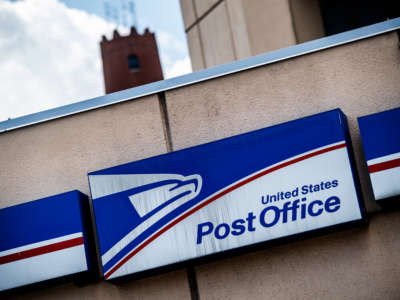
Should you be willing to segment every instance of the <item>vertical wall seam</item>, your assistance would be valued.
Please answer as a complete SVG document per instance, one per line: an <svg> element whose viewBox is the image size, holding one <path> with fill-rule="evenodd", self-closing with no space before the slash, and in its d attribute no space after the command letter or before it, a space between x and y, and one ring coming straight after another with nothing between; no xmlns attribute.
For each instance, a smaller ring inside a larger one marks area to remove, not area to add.
<svg viewBox="0 0 400 300"><path fill-rule="evenodd" d="M197 10L197 6L196 5L195 0L191 0L193 5L193 7L195 14L196 19L194 25L193 23L191 28L189 27L186 33L192 28L194 29L192 30L197 30L197 32L199 39L200 48L202 61L203 63L203 68L207 68L207 66L205 58L204 47L201 32L200 25L199 23L201 19L198 18Z"/></svg>
<svg viewBox="0 0 400 300"><path fill-rule="evenodd" d="M166 102L165 92L161 92L157 94L159 102L161 117L163 128L164 135L166 143L167 151L170 152L173 150L173 147L170 127L169 120L168 111L167 107ZM191 296L191 300L200 300L199 294L196 275L193 265L186 268L187 279Z"/></svg>
<svg viewBox="0 0 400 300"><path fill-rule="evenodd" d="M200 22L207 16L220 4L225 0L220 0L208 9L202 16L198 17L197 11L197 7L195 1L196 0L192 0L193 6L195 12L196 20L192 25L187 28L186 33L190 32L189 31L189 30L194 29L194 31L197 27L198 32L200 47L203 64L204 69L209 67L206 60L203 42L202 31L201 33Z"/></svg>
<svg viewBox="0 0 400 300"><path fill-rule="evenodd" d="M217 6L223 2L224 2L224 0L220 0L214 4L208 9L199 17L197 15L197 8L195 4L195 1L192 2L193 4L196 19L194 23L187 27L185 30L186 33L190 30L195 26L197 25L214 10Z"/></svg>
<svg viewBox="0 0 400 300"><path fill-rule="evenodd" d="M89 260L92 265L92 269L91 272L93 277L88 279L90 280L87 283L97 282L101 280L103 276L103 271L100 251L98 237L97 229L95 219L93 204L93 200L91 196L91 192L89 192L87 201L89 218L85 221L86 230L89 231L89 253L90 251L92 256L94 254L95 257L90 257ZM88 181L89 187L90 191L90 185Z"/></svg>
<svg viewBox="0 0 400 300"><path fill-rule="evenodd" d="M189 266L187 269L187 273L188 281L190 289L191 296L191 300L200 300L200 297L198 288L196 272L195 271L194 266Z"/></svg>
<svg viewBox="0 0 400 300"><path fill-rule="evenodd" d="M203 69L208 68L208 66L206 60L204 48L202 36L200 25L200 24L193 29L196 29L197 27L198 32L200 47L202 60L203 62Z"/></svg>
<svg viewBox="0 0 400 300"><path fill-rule="evenodd" d="M191 26L195 25L198 21L197 7L196 6L195 0L190 0L192 3L192 5L195 17L195 21L192 25L191 23ZM189 31L189 27L190 27L189 25L188 29Z"/></svg>
<svg viewBox="0 0 400 300"><path fill-rule="evenodd" d="M172 144L172 140L170 127L168 114L165 96L165 92L159 92L161 93L157 93L159 104L163 129L165 141L166 143L167 152L171 152L173 148Z"/></svg>
<svg viewBox="0 0 400 300"><path fill-rule="evenodd" d="M170 152L174 149L173 148L168 112L166 102L165 92L161 92L157 94L158 96L159 103L162 122L164 135L166 143L167 151ZM195 271L193 266L191 266L186 268L187 277L191 298L191 300L200 300L199 294L196 275Z"/></svg>
<svg viewBox="0 0 400 300"><path fill-rule="evenodd" d="M227 14L228 25L231 38L232 49L233 49L234 60L238 60L237 52L236 49L234 41L234 37L233 33L231 17L229 12L228 5L227 1L224 0L226 14Z"/></svg>
<svg viewBox="0 0 400 300"><path fill-rule="evenodd" d="M293 10L292 0L287 0L289 5L290 17L291 15L292 26L296 43L297 44L299 44L299 39L298 35L297 28L295 21Z"/></svg>

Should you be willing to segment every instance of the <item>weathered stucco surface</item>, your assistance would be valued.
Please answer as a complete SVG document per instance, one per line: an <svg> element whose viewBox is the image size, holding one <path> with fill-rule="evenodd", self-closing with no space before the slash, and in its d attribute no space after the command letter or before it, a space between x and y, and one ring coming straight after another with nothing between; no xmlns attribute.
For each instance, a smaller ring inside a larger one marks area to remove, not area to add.
<svg viewBox="0 0 400 300"><path fill-rule="evenodd" d="M370 188L367 172L363 157L360 137L357 122L357 117L389 109L400 106L400 54L396 32L361 41L246 71L166 92L173 148L176 150L280 123L336 108L341 108L348 118L359 173L361 178L363 193L369 211L376 209Z"/></svg>

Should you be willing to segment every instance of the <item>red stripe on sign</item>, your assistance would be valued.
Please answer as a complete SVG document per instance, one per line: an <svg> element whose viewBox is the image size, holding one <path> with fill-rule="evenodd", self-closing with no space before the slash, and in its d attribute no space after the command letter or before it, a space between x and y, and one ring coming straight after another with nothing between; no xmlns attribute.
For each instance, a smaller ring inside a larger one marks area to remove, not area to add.
<svg viewBox="0 0 400 300"><path fill-rule="evenodd" d="M195 212L219 198L240 187L265 175L288 166L307 159L325 153L345 147L347 145L344 143L316 151L305 155L280 164L252 176L230 187L207 200L182 215L161 229L149 238L136 248L105 274L103 278L107 279L124 264L131 258L139 252L150 243L162 234Z"/></svg>
<svg viewBox="0 0 400 300"><path fill-rule="evenodd" d="M400 167L400 158L376 164L375 164L368 166L369 172L372 173L382 171L389 169L395 168L396 167Z"/></svg>
<svg viewBox="0 0 400 300"><path fill-rule="evenodd" d="M4 256L0 257L0 265L23 259L24 259L52 252L64 249L69 248L83 244L83 237L76 238L60 242L44 246L23 251Z"/></svg>

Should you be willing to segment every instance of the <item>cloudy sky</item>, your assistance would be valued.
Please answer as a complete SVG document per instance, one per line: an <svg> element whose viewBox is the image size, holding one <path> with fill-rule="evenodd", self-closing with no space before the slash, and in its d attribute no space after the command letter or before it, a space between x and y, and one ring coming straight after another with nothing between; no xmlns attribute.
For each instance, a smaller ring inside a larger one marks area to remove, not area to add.
<svg viewBox="0 0 400 300"><path fill-rule="evenodd" d="M103 33L109 37L117 25L114 20L104 13L104 0L24 0L16 1L0 0L0 121L103 95L104 87L100 55L99 42ZM178 0L135 0L135 23L140 33L147 27L156 34L165 79L191 72L190 63L180 9ZM120 31L128 32L123 22L119 22Z"/></svg>

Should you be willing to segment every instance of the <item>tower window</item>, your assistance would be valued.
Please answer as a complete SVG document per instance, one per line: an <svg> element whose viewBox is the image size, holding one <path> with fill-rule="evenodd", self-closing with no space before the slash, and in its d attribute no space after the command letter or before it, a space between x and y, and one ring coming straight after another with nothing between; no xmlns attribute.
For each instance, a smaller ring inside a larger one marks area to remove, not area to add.
<svg viewBox="0 0 400 300"><path fill-rule="evenodd" d="M130 70L132 72L138 71L140 68L138 57L135 55L130 55L128 58L129 71Z"/></svg>

